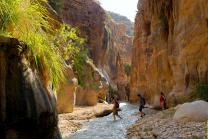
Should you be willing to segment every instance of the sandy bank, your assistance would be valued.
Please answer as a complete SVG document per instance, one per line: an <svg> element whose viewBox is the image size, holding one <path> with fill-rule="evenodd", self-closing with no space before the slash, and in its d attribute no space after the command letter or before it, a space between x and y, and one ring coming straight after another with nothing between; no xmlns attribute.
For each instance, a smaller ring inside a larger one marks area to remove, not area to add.
<svg viewBox="0 0 208 139"><path fill-rule="evenodd" d="M83 121L84 122L89 121L89 120L94 118L99 117L105 116L111 113L112 111L112 105L105 104L99 103L95 106L83 107L75 107L73 113L59 114L59 127L62 134L62 135L67 134L73 133L80 129L81 129Z"/></svg>

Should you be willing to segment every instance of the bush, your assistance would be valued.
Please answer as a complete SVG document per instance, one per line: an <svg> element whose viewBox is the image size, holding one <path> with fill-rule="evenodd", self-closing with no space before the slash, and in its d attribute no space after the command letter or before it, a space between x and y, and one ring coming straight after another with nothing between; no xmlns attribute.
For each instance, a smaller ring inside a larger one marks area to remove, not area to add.
<svg viewBox="0 0 208 139"><path fill-rule="evenodd" d="M44 73L44 70L48 72L49 79L52 83L55 88L58 88L59 83L65 79L65 74L64 76L65 68L65 59L76 59L77 56L81 50L80 45L84 44L84 40L79 38L76 33L75 29L73 29L64 25L59 29L55 29L50 25L49 21L54 21L49 16L47 9L42 4L46 0L0 0L0 34L6 36L14 37L22 41L28 45L31 51L32 56L30 61L33 65L33 63L40 73ZM67 54L70 57L66 57Z"/></svg>
<svg viewBox="0 0 208 139"><path fill-rule="evenodd" d="M131 71L131 65L129 64L125 64L124 66L124 70L127 76L129 76Z"/></svg>
<svg viewBox="0 0 208 139"><path fill-rule="evenodd" d="M197 94L198 98L203 100L208 101L208 85L206 84L201 84L197 86Z"/></svg>

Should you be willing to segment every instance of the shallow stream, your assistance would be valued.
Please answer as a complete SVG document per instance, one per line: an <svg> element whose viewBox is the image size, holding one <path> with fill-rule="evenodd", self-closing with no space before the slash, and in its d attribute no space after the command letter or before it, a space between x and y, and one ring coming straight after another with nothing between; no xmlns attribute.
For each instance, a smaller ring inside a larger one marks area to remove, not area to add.
<svg viewBox="0 0 208 139"><path fill-rule="evenodd" d="M85 123L82 129L73 134L69 135L70 136L63 138L70 139L125 139L126 137L126 129L135 122L138 118L139 117L134 114L137 112L138 112L138 106L127 103L120 103L120 106L122 110L119 114L123 119L121 119L117 118L116 121L113 121L113 117L111 113L110 115L104 117L95 119Z"/></svg>

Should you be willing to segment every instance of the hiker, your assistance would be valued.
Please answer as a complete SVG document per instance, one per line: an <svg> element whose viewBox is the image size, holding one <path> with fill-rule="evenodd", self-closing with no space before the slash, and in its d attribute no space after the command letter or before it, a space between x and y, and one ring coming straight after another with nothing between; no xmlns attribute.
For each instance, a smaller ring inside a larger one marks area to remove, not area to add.
<svg viewBox="0 0 208 139"><path fill-rule="evenodd" d="M140 105L139 109L142 119L144 115L145 117L146 114L141 110L144 108L146 107L144 107L146 102L145 103L145 98L139 94L137 96L139 97L140 101Z"/></svg>
<svg viewBox="0 0 208 139"><path fill-rule="evenodd" d="M167 108L166 103L166 98L163 92L161 92L160 99L160 104L162 109L165 110Z"/></svg>
<svg viewBox="0 0 208 139"><path fill-rule="evenodd" d="M127 99L129 102L130 92L130 87L128 83L127 86L125 88Z"/></svg>
<svg viewBox="0 0 208 139"><path fill-rule="evenodd" d="M113 99L113 114L114 122L116 120L116 116L120 118L121 120L122 118L118 115L118 111L121 111L119 107L119 103L115 97L111 98Z"/></svg>

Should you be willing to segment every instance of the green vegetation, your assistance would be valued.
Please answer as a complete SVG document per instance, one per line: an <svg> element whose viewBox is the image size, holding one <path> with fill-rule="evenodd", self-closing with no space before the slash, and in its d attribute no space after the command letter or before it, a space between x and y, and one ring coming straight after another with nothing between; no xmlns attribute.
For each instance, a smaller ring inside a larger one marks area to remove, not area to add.
<svg viewBox="0 0 208 139"><path fill-rule="evenodd" d="M186 102L191 102L197 100L203 100L208 101L208 85L206 84L198 84L195 90L196 91L193 91L189 94L188 95L180 96L180 98L178 98L177 102L180 104Z"/></svg>
<svg viewBox="0 0 208 139"><path fill-rule="evenodd" d="M80 51L79 54L75 55L72 61L73 68L77 76L79 85L81 85L83 87L85 86L85 82L84 78L85 80L85 75L83 70L85 63L86 65L86 61L88 50L86 49L84 49Z"/></svg>
<svg viewBox="0 0 208 139"><path fill-rule="evenodd" d="M130 76L131 69L131 65L129 64L125 64L124 66L124 70L127 76Z"/></svg>
<svg viewBox="0 0 208 139"><path fill-rule="evenodd" d="M181 97L177 98L177 104L182 104L182 103L195 101L199 99L200 99L198 95L198 92L197 91L193 91L189 93L190 94L179 96Z"/></svg>
<svg viewBox="0 0 208 139"><path fill-rule="evenodd" d="M66 25L62 25L62 27L58 29L54 29L52 22L56 23L56 21L50 18L47 9L43 5L44 0L0 0L0 35L8 36L16 38L22 41L28 45L31 51L31 57L30 61L38 70L42 75L46 71L50 80L55 88L58 88L58 84L65 79L64 73L65 69L65 60L68 59L72 60L76 70L80 70L81 69L78 65L83 62L79 60L81 59L83 60L86 56L86 52L81 52L83 48L82 47L84 40L79 38L76 33L76 30Z"/></svg>
<svg viewBox="0 0 208 139"><path fill-rule="evenodd" d="M201 84L197 86L197 94L198 98L203 100L208 101L208 85L206 84Z"/></svg>

